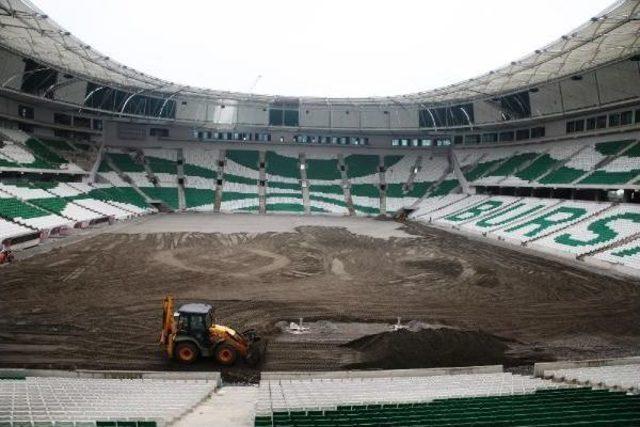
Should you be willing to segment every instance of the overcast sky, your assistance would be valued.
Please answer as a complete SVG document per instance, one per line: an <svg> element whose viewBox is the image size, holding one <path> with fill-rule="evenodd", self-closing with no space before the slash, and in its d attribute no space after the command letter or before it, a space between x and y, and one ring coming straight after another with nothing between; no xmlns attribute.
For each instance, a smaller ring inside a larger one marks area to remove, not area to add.
<svg viewBox="0 0 640 427"><path fill-rule="evenodd" d="M432 89L482 74L523 56L571 31L608 6L611 0L331 0L31 0L52 18L75 35L106 55L146 73L178 83L215 89L268 94L309 96L346 96L393 95Z"/></svg>

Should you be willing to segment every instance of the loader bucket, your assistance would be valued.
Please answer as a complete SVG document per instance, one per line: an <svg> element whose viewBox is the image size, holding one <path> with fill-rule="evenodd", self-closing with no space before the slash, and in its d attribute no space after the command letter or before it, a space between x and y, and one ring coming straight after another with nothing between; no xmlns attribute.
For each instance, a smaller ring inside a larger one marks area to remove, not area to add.
<svg viewBox="0 0 640 427"><path fill-rule="evenodd" d="M258 336L255 330L248 330L243 332L243 337L247 340L248 344L248 349L246 358L246 362L251 366L254 366L260 363L263 358L266 351L267 341Z"/></svg>

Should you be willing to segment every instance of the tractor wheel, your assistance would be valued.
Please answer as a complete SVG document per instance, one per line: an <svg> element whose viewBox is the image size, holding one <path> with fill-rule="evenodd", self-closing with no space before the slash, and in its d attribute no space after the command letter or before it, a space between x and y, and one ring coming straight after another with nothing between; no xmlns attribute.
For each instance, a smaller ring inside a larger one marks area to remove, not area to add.
<svg viewBox="0 0 640 427"><path fill-rule="evenodd" d="M222 344L216 348L215 353L215 358L219 364L228 366L234 364L237 358L237 350L233 346L226 344Z"/></svg>
<svg viewBox="0 0 640 427"><path fill-rule="evenodd" d="M191 364L195 362L198 358L199 354L198 348L194 344L190 342L181 342L176 345L174 351L174 355L177 361L184 364Z"/></svg>

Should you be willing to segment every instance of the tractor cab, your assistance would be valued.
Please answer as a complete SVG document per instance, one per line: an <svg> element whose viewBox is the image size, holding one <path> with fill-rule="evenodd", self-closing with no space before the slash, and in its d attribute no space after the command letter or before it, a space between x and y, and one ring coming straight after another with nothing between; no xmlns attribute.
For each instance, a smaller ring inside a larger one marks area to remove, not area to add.
<svg viewBox="0 0 640 427"><path fill-rule="evenodd" d="M207 347L210 345L209 340L209 331L213 323L213 306L201 303L190 303L181 306L174 315L177 327L177 336L183 335L193 337L201 347Z"/></svg>

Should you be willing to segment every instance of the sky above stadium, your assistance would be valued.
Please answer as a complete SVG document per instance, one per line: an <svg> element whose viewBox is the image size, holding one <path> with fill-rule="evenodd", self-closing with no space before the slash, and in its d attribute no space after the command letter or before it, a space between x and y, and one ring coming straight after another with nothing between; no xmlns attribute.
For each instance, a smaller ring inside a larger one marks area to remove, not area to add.
<svg viewBox="0 0 640 427"><path fill-rule="evenodd" d="M424 0L270 0L107 0L31 0L40 8L65 28L97 50L120 62L152 75L181 84L214 89L284 95L342 97L378 96L395 95L432 89L480 75L520 58L568 33L607 7L613 0L481 0L428 1Z"/></svg>

